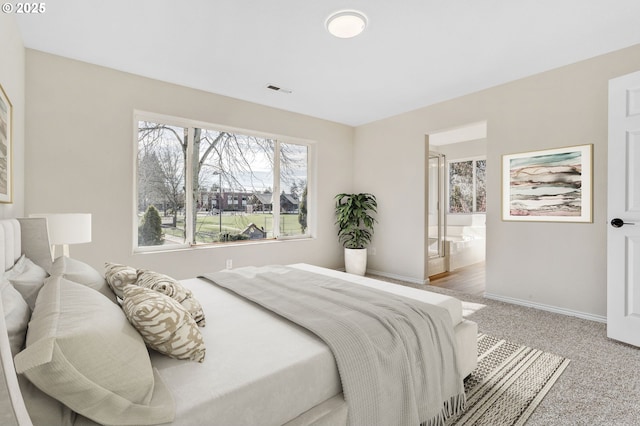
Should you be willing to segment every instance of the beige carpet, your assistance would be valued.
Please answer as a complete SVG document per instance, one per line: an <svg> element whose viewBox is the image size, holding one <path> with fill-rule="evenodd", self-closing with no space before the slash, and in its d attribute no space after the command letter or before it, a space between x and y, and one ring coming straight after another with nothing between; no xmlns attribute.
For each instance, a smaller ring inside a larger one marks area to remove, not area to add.
<svg viewBox="0 0 640 426"><path fill-rule="evenodd" d="M570 364L528 420L525 426L639 426L640 404L638 400L640 389L640 349L607 338L606 324L503 302L432 286L407 283L378 277L385 280L420 289L453 296L463 301L487 305L469 315L469 319L477 323L480 332L509 341L563 356L571 360Z"/></svg>
<svg viewBox="0 0 640 426"><path fill-rule="evenodd" d="M562 373L570 362L565 358L483 334L478 334L478 366L465 381L465 390L467 397L467 407L464 413L447 421L447 425L501 425L523 425Z"/></svg>

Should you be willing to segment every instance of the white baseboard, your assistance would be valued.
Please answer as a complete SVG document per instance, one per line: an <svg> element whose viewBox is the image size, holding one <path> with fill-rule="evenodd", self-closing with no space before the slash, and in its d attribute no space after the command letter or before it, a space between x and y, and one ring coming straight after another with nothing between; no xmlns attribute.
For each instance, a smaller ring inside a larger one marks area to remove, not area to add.
<svg viewBox="0 0 640 426"><path fill-rule="evenodd" d="M546 311L580 318L597 322L606 323L607 321L606 317L572 310L549 305L542 304L529 301L487 293L483 294L485 298L504 302L538 309Z"/></svg>
<svg viewBox="0 0 640 426"><path fill-rule="evenodd" d="M504 302L538 309L546 311L579 318L602 323L607 323L607 317L558 307L504 296L497 295L489 293L484 293L485 298ZM411 277L369 269L367 269L367 274L370 274L398 280L420 285L424 285L429 284L429 279L422 280Z"/></svg>
<svg viewBox="0 0 640 426"><path fill-rule="evenodd" d="M375 270L367 269L368 274L376 275L384 277L412 283L412 284L425 285L429 283L429 279L423 280L405 276L394 274L389 273Z"/></svg>

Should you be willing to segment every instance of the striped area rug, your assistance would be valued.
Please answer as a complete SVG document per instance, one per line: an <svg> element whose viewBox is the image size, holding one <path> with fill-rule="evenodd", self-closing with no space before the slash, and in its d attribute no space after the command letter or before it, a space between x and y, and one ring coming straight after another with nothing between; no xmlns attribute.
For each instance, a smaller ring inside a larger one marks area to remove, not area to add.
<svg viewBox="0 0 640 426"><path fill-rule="evenodd" d="M568 359L538 350L512 343L483 334L478 334L478 366L464 382L467 399L467 409L461 415L448 419L446 425L489 425L493 426L514 425L523 425L548 392L570 362Z"/></svg>

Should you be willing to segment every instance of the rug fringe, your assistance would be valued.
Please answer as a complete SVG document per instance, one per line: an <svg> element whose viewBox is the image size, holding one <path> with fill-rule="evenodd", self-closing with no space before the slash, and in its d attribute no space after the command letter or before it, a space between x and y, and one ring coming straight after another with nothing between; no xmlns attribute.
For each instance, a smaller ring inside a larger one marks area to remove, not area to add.
<svg viewBox="0 0 640 426"><path fill-rule="evenodd" d="M464 392L453 396L449 399L444 401L443 407L439 413L431 419L424 422L419 426L444 426L447 419L451 417L462 413L466 407L466 396Z"/></svg>
<svg viewBox="0 0 640 426"><path fill-rule="evenodd" d="M449 425L469 425L484 421L487 424L523 425L561 374L569 361L565 358L491 336L478 334L478 365L465 384L468 399L465 412L449 418L445 423Z"/></svg>

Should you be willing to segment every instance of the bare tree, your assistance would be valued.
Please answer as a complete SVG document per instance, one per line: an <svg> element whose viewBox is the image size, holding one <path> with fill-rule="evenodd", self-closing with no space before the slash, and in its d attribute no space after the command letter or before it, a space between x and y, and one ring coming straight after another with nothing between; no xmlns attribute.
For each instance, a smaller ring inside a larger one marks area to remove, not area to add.
<svg viewBox="0 0 640 426"><path fill-rule="evenodd" d="M144 121L139 123L139 152L154 152L157 159L156 167L161 168L163 193L165 197L173 206L177 206L185 193L186 164L192 163L193 171L191 184L192 190L190 195L192 203L193 231L192 240L196 242L196 230L197 210L200 188L212 187L215 176L219 175L222 185L232 191L241 192L263 188L272 183L272 175L266 183L265 177L258 175L256 167L261 167L273 171L275 141L270 139L199 128L193 128L193 158L191 162L187 161L189 128L180 128L159 123ZM287 149L281 149L280 160L281 175L286 182L293 179L293 174L288 172L293 161ZM174 208L174 227L177 221L177 208ZM139 181L146 182L146 178L138 176ZM145 184L145 189L152 187Z"/></svg>
<svg viewBox="0 0 640 426"><path fill-rule="evenodd" d="M185 169L183 161L180 157L175 147L165 146L159 150L159 165L163 181L163 195L168 202L173 214L173 218L172 223L173 227L177 227L177 221L178 211L183 208L185 189L184 191L185 173Z"/></svg>
<svg viewBox="0 0 640 426"><path fill-rule="evenodd" d="M139 160L138 165L138 179L139 189L150 190L151 194L145 197L150 198L158 197L162 199L167 215L167 208L171 211L173 218L173 226L176 227L178 212L184 205L184 181L185 175L183 151L186 151L185 145L177 127L162 125L143 121L139 126L138 149ZM139 201L139 210L142 211L141 206Z"/></svg>
<svg viewBox="0 0 640 426"><path fill-rule="evenodd" d="M163 199L164 181L160 169L158 157L154 151L138 151L138 167L137 171L138 177L138 211L141 212L145 211L149 205Z"/></svg>

